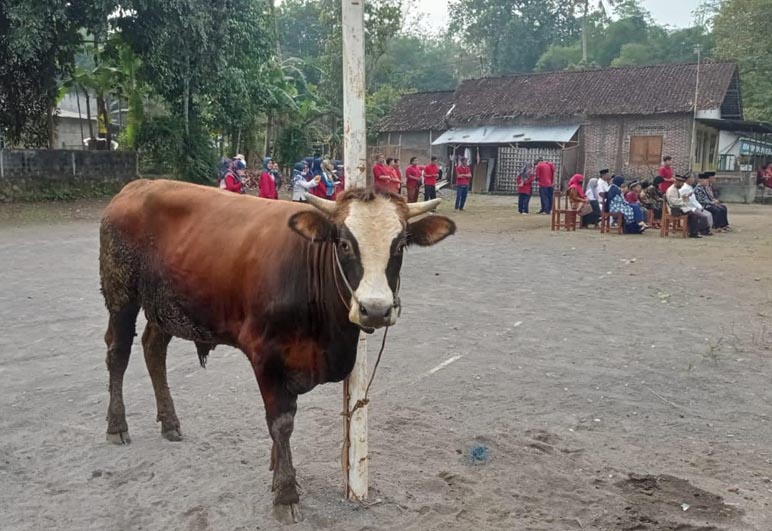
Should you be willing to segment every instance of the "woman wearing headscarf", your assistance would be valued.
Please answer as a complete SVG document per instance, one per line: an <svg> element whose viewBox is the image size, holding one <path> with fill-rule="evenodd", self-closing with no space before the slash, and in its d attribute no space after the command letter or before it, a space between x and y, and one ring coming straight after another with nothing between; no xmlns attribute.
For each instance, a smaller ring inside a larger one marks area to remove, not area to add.
<svg viewBox="0 0 772 531"><path fill-rule="evenodd" d="M318 185L320 181L320 177L315 177L308 181L306 177L309 171L309 166L303 162L299 162L294 165L292 177L292 182L293 190L292 201L299 202L306 202L305 194Z"/></svg>
<svg viewBox="0 0 772 531"><path fill-rule="evenodd" d="M625 180L623 176L614 176L608 193L609 213L621 213L624 218L624 229L625 233L636 234L643 233L648 227L644 220L643 211L639 205L632 205L625 201L622 190L622 186Z"/></svg>
<svg viewBox="0 0 772 531"><path fill-rule="evenodd" d="M321 183L325 192L325 198L331 200L333 195L335 192L335 187L336 181L334 168L330 160L324 159L321 164L322 173L319 177L321 178Z"/></svg>
<svg viewBox="0 0 772 531"><path fill-rule="evenodd" d="M271 170L271 163L272 159L266 156L263 160L263 169L260 177L259 186L259 197L269 199L278 200L278 193L275 180Z"/></svg>
<svg viewBox="0 0 772 531"><path fill-rule="evenodd" d="M598 188L599 178L591 178L588 183L585 194L588 201L590 205L599 220L601 214L600 203L599 186Z"/></svg>
<svg viewBox="0 0 772 531"><path fill-rule="evenodd" d="M599 222L599 217L592 209L587 198L582 185L584 176L580 174L576 174L569 180L567 194L572 207L576 210L581 218L581 227L586 228L590 225L595 225Z"/></svg>
<svg viewBox="0 0 772 531"><path fill-rule="evenodd" d="M230 163L229 168L224 177L221 186L222 188L232 192L241 194L246 192L243 179L244 171L246 167L245 163L239 159L235 159Z"/></svg>

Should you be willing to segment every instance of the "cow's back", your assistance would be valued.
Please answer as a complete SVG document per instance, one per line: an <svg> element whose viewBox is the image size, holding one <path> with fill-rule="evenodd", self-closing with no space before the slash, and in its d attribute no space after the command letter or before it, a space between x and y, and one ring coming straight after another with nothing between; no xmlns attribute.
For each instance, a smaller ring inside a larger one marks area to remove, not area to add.
<svg viewBox="0 0 772 531"><path fill-rule="evenodd" d="M134 289L148 316L163 321L169 333L197 341L214 341L224 337L235 338L248 315L252 313L251 303L258 297L269 302L275 297L271 294L281 284L283 271L299 254L306 242L288 227L289 216L308 206L281 201L272 201L187 183L163 180L138 180L127 185L109 204L103 216L101 231L101 266L103 290L107 292L112 284L121 289Z"/></svg>

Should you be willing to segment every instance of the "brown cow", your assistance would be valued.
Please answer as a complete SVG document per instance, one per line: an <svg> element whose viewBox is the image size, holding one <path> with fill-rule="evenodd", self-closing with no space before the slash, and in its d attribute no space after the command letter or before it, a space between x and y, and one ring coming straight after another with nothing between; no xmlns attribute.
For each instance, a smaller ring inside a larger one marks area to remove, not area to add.
<svg viewBox="0 0 772 531"><path fill-rule="evenodd" d="M148 321L142 339L145 359L156 396L158 420L164 437L175 442L183 438L166 379L166 351L172 336L194 341L203 367L210 351L219 343L242 349L251 363L264 401L268 428L273 441L272 459L274 504L294 506L299 501L289 441L293 429L297 396L323 383L343 380L354 366L358 333L395 324L401 306L397 295L404 248L409 245L429 246L456 232L452 220L435 214L409 223L408 219L436 208L438 200L407 205L399 196L367 190L349 190L335 202L308 196L312 206L281 201L270 201L180 182L138 180L126 186L107 207L100 228L100 277L109 318L106 336L110 396L107 438L118 445L130 443L122 394L123 376L129 360L138 312L143 307Z"/></svg>

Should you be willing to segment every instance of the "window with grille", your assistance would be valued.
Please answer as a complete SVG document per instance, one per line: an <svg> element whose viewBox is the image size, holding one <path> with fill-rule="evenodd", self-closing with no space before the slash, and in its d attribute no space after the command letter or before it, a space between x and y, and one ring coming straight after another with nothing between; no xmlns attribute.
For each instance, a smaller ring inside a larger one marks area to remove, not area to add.
<svg viewBox="0 0 772 531"><path fill-rule="evenodd" d="M630 139L630 155L629 159L631 165L656 165L660 164L662 156L663 137L661 135L657 136L632 136Z"/></svg>

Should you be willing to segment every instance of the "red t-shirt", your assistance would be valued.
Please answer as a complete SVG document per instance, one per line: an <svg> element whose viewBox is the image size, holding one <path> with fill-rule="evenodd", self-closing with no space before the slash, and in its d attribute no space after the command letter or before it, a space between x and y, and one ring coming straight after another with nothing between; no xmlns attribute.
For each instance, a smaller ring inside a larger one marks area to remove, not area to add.
<svg viewBox="0 0 772 531"><path fill-rule="evenodd" d="M456 169L456 185L459 186L469 185L470 180L471 176L471 171L469 167L460 165Z"/></svg>
<svg viewBox="0 0 772 531"><path fill-rule="evenodd" d="M384 164L375 164L372 169L373 173L373 184L374 188L382 190L387 190L390 188L391 176L391 172L389 167Z"/></svg>
<svg viewBox="0 0 772 531"><path fill-rule="evenodd" d="M532 192L532 184L535 179L535 176L532 172L525 180L518 176L517 181L516 179L517 185L517 192L520 194L526 194L530 195Z"/></svg>
<svg viewBox="0 0 772 531"><path fill-rule="evenodd" d="M263 198L270 199L278 199L278 195L274 178L269 171L264 171L261 175L259 185L259 196Z"/></svg>
<svg viewBox="0 0 772 531"><path fill-rule="evenodd" d="M407 180L406 184L408 188L416 188L420 185L421 173L421 168L416 165L409 165L406 170L406 176Z"/></svg>
<svg viewBox="0 0 772 531"><path fill-rule="evenodd" d="M674 183L674 173L672 167L662 165L659 170L658 175L666 179L661 183L659 185L659 189L661 193L666 193L668 188Z"/></svg>
<svg viewBox="0 0 772 531"><path fill-rule="evenodd" d="M554 167L550 162L543 161L536 165L535 171L538 182L539 187L552 187L554 183Z"/></svg>
<svg viewBox="0 0 772 531"><path fill-rule="evenodd" d="M439 168L437 164L432 163L424 167L424 184L432 186L436 185L439 174Z"/></svg>
<svg viewBox="0 0 772 531"><path fill-rule="evenodd" d="M639 200L639 196L636 192L632 191L628 191L625 195L625 199L628 203L633 204L638 204Z"/></svg>

